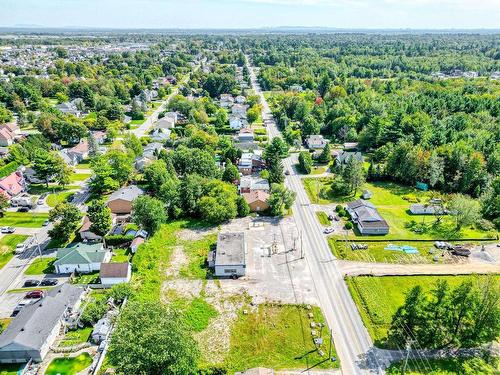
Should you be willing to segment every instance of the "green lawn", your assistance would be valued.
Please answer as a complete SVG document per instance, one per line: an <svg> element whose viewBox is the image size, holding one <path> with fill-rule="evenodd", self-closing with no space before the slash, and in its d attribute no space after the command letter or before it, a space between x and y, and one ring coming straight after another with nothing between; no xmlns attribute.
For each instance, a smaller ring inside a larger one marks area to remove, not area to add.
<svg viewBox="0 0 500 375"><path fill-rule="evenodd" d="M480 358L459 358L439 359L426 359L426 360L411 358L408 362L406 372L403 373L404 363L400 362L392 364L387 370L387 375L425 375L429 374L436 375L454 375L477 374L485 375L489 374L493 375L498 373L498 366L499 362L498 358L488 359L484 360ZM468 367L469 371L464 373L464 367Z"/></svg>
<svg viewBox="0 0 500 375"><path fill-rule="evenodd" d="M113 252L114 255L112 257L111 262L117 263L121 263L128 262L130 259L129 249L114 249Z"/></svg>
<svg viewBox="0 0 500 375"><path fill-rule="evenodd" d="M462 282L468 279L476 280L479 276L388 276L382 277L361 276L345 278L351 294L357 306L366 327L376 345L380 346L384 345L388 330L393 316L396 311L404 302L406 293L413 287L419 285L426 291L430 291L434 286L437 280L446 280L452 288L457 286Z"/></svg>
<svg viewBox="0 0 500 375"><path fill-rule="evenodd" d="M7 234L0 239L0 269L2 269L10 260L14 255L14 251L17 244L21 243L26 240L29 236L25 235L11 234Z"/></svg>
<svg viewBox="0 0 500 375"><path fill-rule="evenodd" d="M308 196L312 203L321 204L327 204L335 202L337 199L332 195L330 187L332 182L332 177L308 177L302 179L303 184L306 192ZM349 199L345 199L344 201L349 201Z"/></svg>
<svg viewBox="0 0 500 375"><path fill-rule="evenodd" d="M65 347L77 345L88 341L93 330L92 326L83 328L67 332L62 340L58 344L59 347Z"/></svg>
<svg viewBox="0 0 500 375"><path fill-rule="evenodd" d="M26 227L35 228L42 227L43 223L48 217L48 213L39 213L25 212L27 213L19 212L5 212L3 217L0 220L0 226Z"/></svg>
<svg viewBox="0 0 500 375"><path fill-rule="evenodd" d="M70 180L72 182L77 182L84 181L91 177L93 175L89 173L73 173L72 175L71 173Z"/></svg>
<svg viewBox="0 0 500 375"><path fill-rule="evenodd" d="M324 226L330 226L331 222L328 217L326 213L322 211L316 211L316 215L318 219L319 222Z"/></svg>
<svg viewBox="0 0 500 375"><path fill-rule="evenodd" d="M145 119L141 120L131 120L130 123L132 125L140 125L144 123L145 121Z"/></svg>
<svg viewBox="0 0 500 375"><path fill-rule="evenodd" d="M12 294L20 293L24 293L35 290L50 290L54 288L53 286L36 286L38 287L21 288L15 289L11 289L6 292Z"/></svg>
<svg viewBox="0 0 500 375"><path fill-rule="evenodd" d="M54 359L49 365L44 375L75 375L83 370L92 364L92 357L87 353L83 353L73 358L67 357L63 357Z"/></svg>
<svg viewBox="0 0 500 375"><path fill-rule="evenodd" d="M72 191L64 191L57 193L53 194L49 194L46 199L47 206L54 207L60 203L66 202L69 196L73 195L76 192Z"/></svg>
<svg viewBox="0 0 500 375"><path fill-rule="evenodd" d="M310 323L308 316L309 310L302 306L284 305L259 305L256 311L251 311L246 315L240 313L231 330L231 346L225 362L229 374L255 367L268 367L276 370L285 369L298 369L302 370L315 364L325 359L325 357L320 357L312 341ZM327 354L330 340L327 326L322 331L324 342L320 349ZM314 315L314 323L324 323L324 318L319 308L315 307L311 311ZM321 368L335 368L339 367L338 361L334 362L328 361L317 367ZM335 351L332 349L332 356L336 357ZM319 328L316 329L319 335Z"/></svg>
<svg viewBox="0 0 500 375"><path fill-rule="evenodd" d="M99 278L99 271L97 271L87 274L81 274L77 276L75 276L72 280L72 284L93 284L98 282Z"/></svg>
<svg viewBox="0 0 500 375"><path fill-rule="evenodd" d="M172 305L176 310L181 312L184 321L189 329L195 332L200 332L207 328L212 318L216 317L218 313L213 306L206 302L204 298L200 297L197 297L191 300L188 300L184 298L176 297L172 299Z"/></svg>
<svg viewBox="0 0 500 375"><path fill-rule="evenodd" d="M29 187L29 193L33 195L40 195L44 193L50 193L54 194L55 193L64 191L71 190L79 189L80 187L76 185L68 185L64 187L57 185L53 184L49 184L49 188L48 186L47 188L45 184L31 184Z"/></svg>
<svg viewBox="0 0 500 375"><path fill-rule="evenodd" d="M88 160L84 160L75 166L75 169L89 169L91 168L90 163L91 162L87 159Z"/></svg>
<svg viewBox="0 0 500 375"><path fill-rule="evenodd" d="M54 269L53 264L56 259L57 258L49 257L40 257L42 258L37 258L33 261L25 272L26 275L36 275L49 274L54 272Z"/></svg>

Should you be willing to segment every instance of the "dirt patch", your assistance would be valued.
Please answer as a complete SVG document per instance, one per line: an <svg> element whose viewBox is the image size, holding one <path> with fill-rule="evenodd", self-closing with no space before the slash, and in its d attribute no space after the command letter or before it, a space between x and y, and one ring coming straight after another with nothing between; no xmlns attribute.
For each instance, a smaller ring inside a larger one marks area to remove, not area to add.
<svg viewBox="0 0 500 375"><path fill-rule="evenodd" d="M195 241L203 239L206 236L217 232L217 228L202 228L198 229L184 229L180 231L177 233L178 239L182 240L183 241Z"/></svg>
<svg viewBox="0 0 500 375"><path fill-rule="evenodd" d="M165 274L167 279L177 277L179 274L180 269L184 266L188 264L188 260L185 254L182 246L174 246L169 267L166 269Z"/></svg>

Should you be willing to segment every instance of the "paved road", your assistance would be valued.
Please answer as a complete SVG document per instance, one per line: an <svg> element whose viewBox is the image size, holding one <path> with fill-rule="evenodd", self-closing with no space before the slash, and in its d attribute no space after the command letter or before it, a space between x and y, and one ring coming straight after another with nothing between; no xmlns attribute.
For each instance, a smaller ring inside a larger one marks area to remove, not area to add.
<svg viewBox="0 0 500 375"><path fill-rule="evenodd" d="M186 76L174 90L150 116L148 116L146 120L140 126L135 129L129 131L134 134L139 138L145 136L150 129L158 119L159 114L166 109L166 107L173 97L178 94L180 85L185 83L189 80L192 73L191 73ZM196 72L200 67L200 65L197 65L192 72Z"/></svg>
<svg viewBox="0 0 500 375"><path fill-rule="evenodd" d="M353 301L337 265L337 261L332 255L326 239L322 232L322 228L316 219L311 203L302 185L300 177L292 166L296 163L297 154L295 154L284 160L284 166L290 173L285 182L286 186L297 194L293 209L293 213L297 226L301 232L307 261L314 277L315 287L321 304L321 308L329 325L332 330L336 348L344 374L384 373L379 357L383 353L375 348ZM263 120L271 119L272 115L268 104L257 82L253 68L249 66L252 87L260 97L263 108ZM268 125L268 134L270 139L281 135L279 131L275 125Z"/></svg>

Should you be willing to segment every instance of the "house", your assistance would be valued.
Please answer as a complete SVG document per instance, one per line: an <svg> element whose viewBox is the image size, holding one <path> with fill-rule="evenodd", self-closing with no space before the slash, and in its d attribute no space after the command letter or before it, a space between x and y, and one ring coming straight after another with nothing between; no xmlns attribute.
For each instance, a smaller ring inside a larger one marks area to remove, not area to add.
<svg viewBox="0 0 500 375"><path fill-rule="evenodd" d="M150 158L142 156L138 156L140 157L135 158L134 162L134 166L136 170L142 172L144 169L146 167L152 163L155 160Z"/></svg>
<svg viewBox="0 0 500 375"><path fill-rule="evenodd" d="M163 117L154 123L153 128L153 129L157 130L158 129L170 129L174 127L176 122L177 121L170 117Z"/></svg>
<svg viewBox="0 0 500 375"><path fill-rule="evenodd" d="M244 176L240 178L239 189L239 193L248 193L256 191L263 191L268 193L270 190L269 182L265 179L258 177L248 176Z"/></svg>
<svg viewBox="0 0 500 375"><path fill-rule="evenodd" d="M56 108L60 111L65 114L69 114L73 115L77 117L81 117L82 113L78 108L77 105L77 99L76 99L71 102L66 102L56 105Z"/></svg>
<svg viewBox="0 0 500 375"><path fill-rule="evenodd" d="M34 184L38 184L47 182L43 179L40 179L37 175L35 171L32 167L26 167L23 172L24 179L28 182ZM53 178L49 178L49 181L53 180L51 179Z"/></svg>
<svg viewBox="0 0 500 375"><path fill-rule="evenodd" d="M242 232L227 232L225 233L219 233L218 236L216 250L209 253L209 267L214 268L215 275L219 277L234 277L244 276L246 272L246 247L245 234Z"/></svg>
<svg viewBox="0 0 500 375"><path fill-rule="evenodd" d="M89 156L89 145L87 139L81 141L76 145L71 148L60 151L59 154L68 165L75 165L81 162Z"/></svg>
<svg viewBox="0 0 500 375"><path fill-rule="evenodd" d="M238 165L238 171L244 175L250 175L252 172L253 163L252 162L253 154L251 153L243 153L239 160Z"/></svg>
<svg viewBox="0 0 500 375"><path fill-rule="evenodd" d="M371 191L367 190L363 190L362 192L362 196L364 200L370 199L373 195Z"/></svg>
<svg viewBox="0 0 500 375"><path fill-rule="evenodd" d="M106 139L106 133L103 131L94 131L93 130L92 135L98 144L100 145L104 144L104 143Z"/></svg>
<svg viewBox="0 0 500 375"><path fill-rule="evenodd" d="M229 122L230 128L234 130L238 130L240 129L248 126L248 123L246 119L244 119L234 116L230 116L229 118Z"/></svg>
<svg viewBox="0 0 500 375"><path fill-rule="evenodd" d="M343 149L346 150L357 150L358 146L358 142L347 142L343 144Z"/></svg>
<svg viewBox="0 0 500 375"><path fill-rule="evenodd" d="M247 193L243 193L242 195L245 200L249 206L251 212L259 212L267 210L269 207L268 201L269 197L269 193L261 190L257 190Z"/></svg>
<svg viewBox="0 0 500 375"><path fill-rule="evenodd" d="M154 142L147 144L143 149L143 156L152 159L156 159L156 155L163 149L163 144L159 142Z"/></svg>
<svg viewBox="0 0 500 375"><path fill-rule="evenodd" d="M24 363L29 361L42 362L62 328L68 326L73 320L79 309L85 293L84 289L70 284L65 283L48 291L46 296L40 302L25 306L12 321L0 336L0 363Z"/></svg>
<svg viewBox="0 0 500 375"><path fill-rule="evenodd" d="M174 124L174 126L177 122L179 118L178 113L176 112L167 112L164 114L164 118L168 118L173 120Z"/></svg>
<svg viewBox="0 0 500 375"><path fill-rule="evenodd" d="M220 106L224 108L230 108L234 103L234 99L232 95L228 94L221 94L220 99Z"/></svg>
<svg viewBox="0 0 500 375"><path fill-rule="evenodd" d="M301 85L295 84L296 85L291 85L289 88L289 90L295 92L299 93L303 91L303 87Z"/></svg>
<svg viewBox="0 0 500 375"><path fill-rule="evenodd" d="M347 164L350 160L351 158L355 158L358 162L363 163L364 159L364 158L360 152L353 152L343 151L338 154L338 155L335 160L335 165L340 166Z"/></svg>
<svg viewBox="0 0 500 375"><path fill-rule="evenodd" d="M238 95L235 99L236 103L240 104L244 104L246 101L246 97L242 95Z"/></svg>
<svg viewBox="0 0 500 375"><path fill-rule="evenodd" d="M109 286L115 285L121 283L126 283L130 281L131 277L131 265L127 262L122 263L102 263L100 269L100 276L101 284Z"/></svg>
<svg viewBox="0 0 500 375"><path fill-rule="evenodd" d="M79 228L79 233L80 237L84 242L89 241L93 242L102 240L102 236L96 234L90 230L91 224L92 224L88 216L84 216L83 223L80 229Z"/></svg>
<svg viewBox="0 0 500 375"><path fill-rule="evenodd" d="M143 190L135 185L129 185L131 186L124 187L116 191L110 195L107 201L107 205L111 210L112 213L119 214L130 214L132 211L132 202L140 195L144 194Z"/></svg>
<svg viewBox="0 0 500 375"><path fill-rule="evenodd" d="M248 107L247 105L239 104L234 104L231 109L231 113L235 116L242 118L246 118L247 116L247 111Z"/></svg>
<svg viewBox="0 0 500 375"><path fill-rule="evenodd" d="M170 139L171 131L168 129L154 129L150 134L150 139L156 142L162 142L162 143Z"/></svg>
<svg viewBox="0 0 500 375"><path fill-rule="evenodd" d="M244 128L240 130L238 134L238 141L241 142L253 142L254 140L254 134L252 129L248 128Z"/></svg>
<svg viewBox="0 0 500 375"><path fill-rule="evenodd" d="M306 144L309 149L323 149L326 145L329 142L321 135L311 135L306 138Z"/></svg>
<svg viewBox="0 0 500 375"><path fill-rule="evenodd" d="M68 166L73 166L79 163L71 156L67 154L66 150L60 150L59 149L58 154Z"/></svg>
<svg viewBox="0 0 500 375"><path fill-rule="evenodd" d="M112 253L104 248L102 243L91 244L83 243L78 243L66 248L57 249L56 261L54 263L56 273L62 273L64 274L76 272L81 273L89 273L99 271L102 263L110 262Z"/></svg>
<svg viewBox="0 0 500 375"><path fill-rule="evenodd" d="M94 325L91 337L92 342L96 344L100 344L102 341L106 340L110 333L112 327L111 320L109 317L105 316L97 321L98 322Z"/></svg>
<svg viewBox="0 0 500 375"><path fill-rule="evenodd" d="M1 128L0 129L0 146L5 147L11 146L14 141L14 135L7 127L3 127Z"/></svg>
<svg viewBox="0 0 500 375"><path fill-rule="evenodd" d="M363 199L361 199L348 203L346 209L350 215L352 220L357 226L361 235L384 235L389 233L389 227L386 221L382 218L373 204Z"/></svg>
<svg viewBox="0 0 500 375"><path fill-rule="evenodd" d="M21 207L33 207L37 204L34 202L35 198L36 197L32 197L30 194L26 193L23 193L11 198L10 202L12 206L16 207L20 206Z"/></svg>
<svg viewBox="0 0 500 375"><path fill-rule="evenodd" d="M445 212L442 206L438 205L430 204L412 204L409 209L411 213L411 214L418 215L431 215L444 214Z"/></svg>
<svg viewBox="0 0 500 375"><path fill-rule="evenodd" d="M4 194L8 199L10 199L22 193L26 190L25 179L24 181L23 173L20 170L13 172L9 175L0 179L0 193Z"/></svg>
<svg viewBox="0 0 500 375"><path fill-rule="evenodd" d="M135 237L130 246L130 250L134 255L137 251L140 245L144 243L145 241L146 240L142 237L139 236Z"/></svg>

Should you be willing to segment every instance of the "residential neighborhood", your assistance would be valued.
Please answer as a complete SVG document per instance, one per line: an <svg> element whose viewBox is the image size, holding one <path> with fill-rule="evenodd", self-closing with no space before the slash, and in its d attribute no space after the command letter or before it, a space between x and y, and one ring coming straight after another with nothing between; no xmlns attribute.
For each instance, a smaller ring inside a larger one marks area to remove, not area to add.
<svg viewBox="0 0 500 375"><path fill-rule="evenodd" d="M68 28L64 30L30 27L0 29L0 375L202 374L206 375L471 374L493 374L498 369L500 316L498 277L500 273L498 138L498 34L493 30L462 32L377 30L294 28L233 29L229 18L222 29L146 28ZM289 11L303 9L307 19L306 4L245 4L250 9L280 9L285 20ZM184 8L163 15L165 5L158 3L151 27L159 16L175 25ZM151 4L133 2L138 20ZM120 14L131 5L125 2L114 10ZM227 3L223 13L229 15L236 5ZM195 10L206 18L204 3Z"/></svg>

